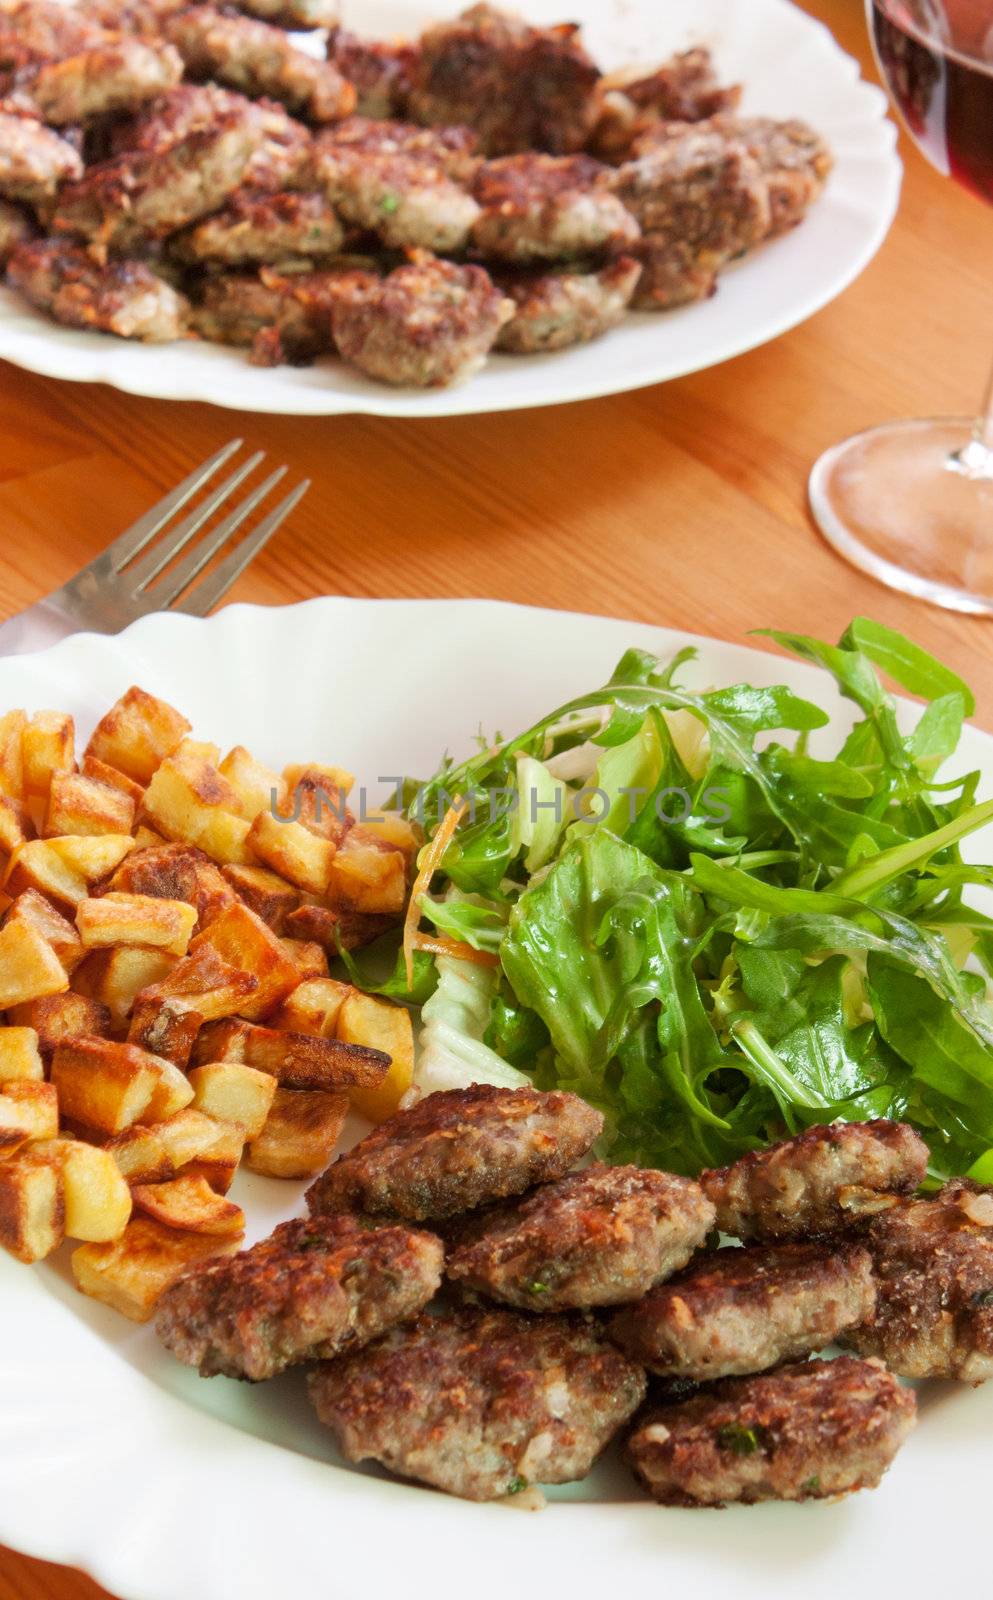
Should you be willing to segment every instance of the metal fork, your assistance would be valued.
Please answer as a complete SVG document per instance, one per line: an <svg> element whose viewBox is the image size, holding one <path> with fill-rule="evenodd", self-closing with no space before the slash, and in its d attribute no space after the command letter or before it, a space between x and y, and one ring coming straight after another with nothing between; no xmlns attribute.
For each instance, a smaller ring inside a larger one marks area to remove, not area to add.
<svg viewBox="0 0 993 1600"><path fill-rule="evenodd" d="M42 648L80 630L113 634L147 613L166 610L201 617L209 613L272 536L309 488L309 479L302 482L272 510L203 578L203 572L282 479L287 469L279 466L215 525L207 529L209 521L264 459L264 452L255 452L209 493L179 523L172 520L223 469L244 443L236 438L213 455L120 536L104 552L51 595L0 625L0 656Z"/></svg>

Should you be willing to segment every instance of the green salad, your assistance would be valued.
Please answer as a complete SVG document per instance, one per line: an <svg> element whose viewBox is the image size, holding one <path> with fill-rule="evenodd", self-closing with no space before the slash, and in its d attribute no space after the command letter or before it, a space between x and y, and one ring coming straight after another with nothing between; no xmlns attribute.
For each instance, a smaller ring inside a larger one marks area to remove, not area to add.
<svg viewBox="0 0 993 1600"><path fill-rule="evenodd" d="M786 651L824 669L853 707L826 760L809 753L809 737L831 721L821 706L787 688L737 684L696 692L680 686L691 649L665 661L636 648L623 656L608 684L553 710L536 725L439 771L404 798L427 837L404 938L392 975L376 991L421 1007L418 1085L425 1093L477 1081L568 1088L606 1114L605 1156L692 1173L815 1123L891 1116L917 1125L931 1148L934 1176L963 1173L993 1180L993 919L969 905L970 888L993 884L993 867L965 864L959 842L993 818L993 800L977 803L978 772L945 776L975 701L962 679L914 644L875 622L857 618L836 646L795 634L767 633ZM882 676L925 703L912 733L903 732ZM354 980L371 989L365 953L346 958Z"/></svg>

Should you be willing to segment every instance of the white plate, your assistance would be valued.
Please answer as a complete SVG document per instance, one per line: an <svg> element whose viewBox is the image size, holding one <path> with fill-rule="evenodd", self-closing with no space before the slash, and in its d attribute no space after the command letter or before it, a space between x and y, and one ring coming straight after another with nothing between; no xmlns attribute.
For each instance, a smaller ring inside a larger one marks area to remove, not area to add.
<svg viewBox="0 0 993 1600"><path fill-rule="evenodd" d="M258 1387L200 1378L162 1352L153 1335L75 1293L63 1261L31 1270L3 1257L0 1267L0 1540L39 1557L80 1565L127 1600L354 1600L396 1592L406 1600L471 1600L690 1591L701 1600L768 1600L769 1593L814 1600L877 1596L882 1570L891 1592L933 1600L951 1561L957 1584L988 1583L987 1468L993 1392L933 1384L922 1394L921 1423L881 1488L838 1505L736 1507L721 1515L660 1509L641 1499L622 1467L608 1463L537 1516L470 1504L337 1465L328 1439L309 1413L298 1372ZM687 637L638 624L488 603L320 599L280 610L235 606L204 622L160 615L138 623L117 639L78 635L45 653L0 661L0 706L70 708L84 737L106 704L135 680L182 706L203 738L246 745L268 763L325 758L351 767L373 790L383 774L427 775L444 749L466 755L478 729L516 731L556 703L603 681L632 643L668 654ZM814 669L745 648L701 640L696 683L787 683L837 712L841 704ZM253 1239L301 1208L302 1186L239 1175L234 1193L246 1207ZM967 729L961 763L993 774L993 740Z"/></svg>
<svg viewBox="0 0 993 1600"><path fill-rule="evenodd" d="M746 111L807 118L828 138L838 161L825 193L800 229L756 252L723 275L718 296L703 304L665 315L637 314L603 340L567 352L523 358L495 356L480 376L457 389L425 392L391 391L329 360L308 369L252 367L243 352L205 344L144 346L58 327L0 287L0 357L47 376L78 381L102 381L136 395L203 401L249 411L314 415L353 412L397 416L455 415L560 403L626 391L709 367L770 340L805 320L841 293L869 263L885 237L897 208L901 169L882 91L860 81L856 64L841 52L825 27L782 0L557 0L521 0L519 8L535 21L557 22L564 15L583 23L591 49L607 68L656 61L695 42L712 45L725 78L746 83ZM346 0L345 15L360 31L385 37L417 31L430 19L462 9L463 0Z"/></svg>

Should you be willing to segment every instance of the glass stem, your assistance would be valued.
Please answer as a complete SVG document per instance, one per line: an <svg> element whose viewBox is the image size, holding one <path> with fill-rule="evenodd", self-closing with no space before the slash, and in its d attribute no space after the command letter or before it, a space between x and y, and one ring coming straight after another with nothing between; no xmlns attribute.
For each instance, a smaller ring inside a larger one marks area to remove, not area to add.
<svg viewBox="0 0 993 1600"><path fill-rule="evenodd" d="M960 451L956 452L948 461L949 469L974 479L993 479L993 368L991 368L985 390L981 409L975 420L971 441Z"/></svg>

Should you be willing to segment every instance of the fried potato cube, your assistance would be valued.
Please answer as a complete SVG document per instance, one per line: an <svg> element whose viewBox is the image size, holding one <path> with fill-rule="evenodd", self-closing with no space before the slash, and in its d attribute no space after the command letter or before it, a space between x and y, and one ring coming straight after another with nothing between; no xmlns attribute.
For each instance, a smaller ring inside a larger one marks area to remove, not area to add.
<svg viewBox="0 0 993 1600"><path fill-rule="evenodd" d="M326 893L330 903L361 912L397 915L404 909L407 893L407 874L405 857L400 851L381 847L359 832L358 825L348 833L333 862Z"/></svg>
<svg viewBox="0 0 993 1600"><path fill-rule="evenodd" d="M318 1175L328 1165L350 1107L347 1094L317 1090L302 1091L278 1088L263 1129L246 1147L245 1164L255 1172L276 1178L299 1179Z"/></svg>
<svg viewBox="0 0 993 1600"><path fill-rule="evenodd" d="M321 896L327 890L337 846L330 840L319 837L297 822L280 820L264 809L256 816L248 836L248 844L260 860L301 889Z"/></svg>
<svg viewBox="0 0 993 1600"><path fill-rule="evenodd" d="M253 1025L240 1019L230 1018L204 1025L199 1034L194 1049L193 1058L196 1065L203 1065L215 1061L228 1061L244 1063L247 1037Z"/></svg>
<svg viewBox="0 0 993 1600"><path fill-rule="evenodd" d="M25 794L47 797L54 773L75 770L75 731L73 717L57 711L42 711L33 716L23 729L21 741L23 766L23 782Z"/></svg>
<svg viewBox="0 0 993 1600"><path fill-rule="evenodd" d="M65 970L51 946L35 928L20 921L6 923L0 931L0 1010L45 996L61 993L68 989L69 981Z"/></svg>
<svg viewBox="0 0 993 1600"><path fill-rule="evenodd" d="M298 889L270 869L260 867L230 865L223 868L224 876L238 898L254 912L277 934L283 934L286 919L300 904L301 897Z"/></svg>
<svg viewBox="0 0 993 1600"><path fill-rule="evenodd" d="M131 1221L119 1239L105 1244L84 1243L72 1253L72 1268L77 1287L84 1293L111 1307L135 1322L146 1322L152 1317L157 1300L188 1266L216 1255L233 1253L238 1247L237 1237L181 1232L167 1227L149 1217L138 1217Z"/></svg>
<svg viewBox="0 0 993 1600"><path fill-rule="evenodd" d="M15 1080L4 1084L0 1096L0 1154L11 1151L28 1142L54 1139L58 1133L59 1101L56 1088L50 1083L32 1080Z"/></svg>
<svg viewBox="0 0 993 1600"><path fill-rule="evenodd" d="M85 758L91 757L119 770L137 783L146 785L164 759L171 755L191 729L190 723L175 709L136 686L131 686L110 709L97 725L86 748Z"/></svg>
<svg viewBox="0 0 993 1600"><path fill-rule="evenodd" d="M288 1031L330 1038L335 1036L338 1019L344 1001L352 991L350 985L327 977L318 977L302 982L289 996L273 1019L273 1026Z"/></svg>
<svg viewBox="0 0 993 1600"><path fill-rule="evenodd" d="M77 908L77 925L84 947L91 948L122 944L163 949L178 956L185 954L197 920L196 909L185 902L112 891L101 898L83 900Z"/></svg>
<svg viewBox="0 0 993 1600"><path fill-rule="evenodd" d="M111 1153L104 1149L75 1139L58 1139L32 1149L49 1159L60 1169L63 1183L65 1233L69 1238L90 1242L104 1242L119 1238L131 1217L132 1205L130 1189Z"/></svg>
<svg viewBox="0 0 993 1600"><path fill-rule="evenodd" d="M73 976L74 989L106 1006L110 1013L113 1027L118 1030L125 1028L139 992L165 979L176 963L177 957L164 951L124 945L111 948L99 948L91 951Z"/></svg>
<svg viewBox="0 0 993 1600"><path fill-rule="evenodd" d="M221 913L206 930L197 935L190 948L191 955L208 943L212 945L229 965L249 973L258 980L258 990L239 1008L242 1017L253 1021L268 1015L299 983L299 974L295 965L286 955L278 937L246 906L236 903Z"/></svg>
<svg viewBox="0 0 993 1600"><path fill-rule="evenodd" d="M300 1089L331 1089L375 1086L386 1077L390 1064L390 1057L377 1050L332 1039L297 1033L282 1032L272 1028L252 1026L245 1039L245 1060L248 1065L270 1074L284 1087Z"/></svg>
<svg viewBox="0 0 993 1600"><path fill-rule="evenodd" d="M200 1234L226 1236L244 1234L245 1218L242 1209L215 1192L203 1176L187 1175L164 1183L136 1186L132 1192L135 1209L163 1224L179 1230Z"/></svg>
<svg viewBox="0 0 993 1600"><path fill-rule="evenodd" d="M334 908L317 904L304 904L287 918L286 931L291 936L319 942L332 957L336 957L339 949L354 950L369 944L397 925L398 914L382 915L362 913L340 907Z"/></svg>
<svg viewBox="0 0 993 1600"><path fill-rule="evenodd" d="M22 1263L31 1263L44 1259L62 1243L65 1230L64 1190L59 1166L43 1156L37 1156L29 1149L0 1164L0 1245Z"/></svg>
<svg viewBox="0 0 993 1600"><path fill-rule="evenodd" d="M199 846L216 862L251 865L255 858L246 843L251 824L239 814L239 799L234 789L212 764L191 747L182 747L159 766L146 791L143 813L156 829L169 839Z"/></svg>
<svg viewBox="0 0 993 1600"><path fill-rule="evenodd" d="M131 1183L165 1181L174 1177L179 1170L200 1157L212 1156L224 1142L227 1132L224 1125L192 1108L186 1108L170 1118L153 1126L135 1124L116 1136L104 1147L112 1156L121 1173Z"/></svg>
<svg viewBox="0 0 993 1600"><path fill-rule="evenodd" d="M108 1008L91 998L70 992L45 997L10 1008L8 1015L13 1024L36 1032L40 1050L47 1055L60 1044L81 1036L109 1036L113 1024Z"/></svg>
<svg viewBox="0 0 993 1600"><path fill-rule="evenodd" d="M255 1138L263 1128L277 1088L276 1080L266 1073L235 1062L215 1062L191 1069L189 1081L193 1088L195 1108L219 1121L236 1125L243 1130L247 1138Z"/></svg>
<svg viewBox="0 0 993 1600"><path fill-rule="evenodd" d="M0 791L0 853L10 856L35 835L34 826L25 805L21 801L7 796Z"/></svg>
<svg viewBox="0 0 993 1600"><path fill-rule="evenodd" d="M12 896L18 896L27 890L33 890L61 906L73 908L87 896L89 888L86 878L68 863L52 842L31 839L14 850L10 857L3 882L3 889Z"/></svg>
<svg viewBox="0 0 993 1600"><path fill-rule="evenodd" d="M289 792L283 813L288 821L296 822L312 834L336 845L340 845L355 820L347 806L347 790L334 781L328 770L317 767L297 769L296 783Z"/></svg>
<svg viewBox="0 0 993 1600"><path fill-rule="evenodd" d="M84 958L85 951L76 928L38 890L28 889L22 892L12 904L5 918L5 927L17 922L34 928L53 949L67 973L72 974Z"/></svg>
<svg viewBox="0 0 993 1600"><path fill-rule="evenodd" d="M146 1049L181 1065L186 1064L201 1026L206 1022L233 1015L259 985L252 975L229 966L213 946L205 945L178 963L164 980L143 990L136 998L128 1037Z"/></svg>
<svg viewBox="0 0 993 1600"><path fill-rule="evenodd" d="M101 1133L113 1135L138 1122L148 1110L161 1083L160 1064L156 1058L132 1044L85 1038L60 1045L54 1052L51 1068L51 1082L56 1088L64 1117Z"/></svg>
<svg viewBox="0 0 993 1600"><path fill-rule="evenodd" d="M120 790L77 773L57 772L52 777L43 834L48 838L69 835L98 835L131 833L136 809L133 800Z"/></svg>
<svg viewBox="0 0 993 1600"><path fill-rule="evenodd" d="M178 843L164 843L158 846L135 851L125 859L106 887L111 891L150 896L161 899L185 901L195 908L200 926L204 927L227 906L237 903L235 893L217 866L196 846Z"/></svg>
<svg viewBox="0 0 993 1600"><path fill-rule="evenodd" d="M191 1176L202 1176L217 1193L226 1194L230 1188L243 1156L246 1139L245 1131L240 1125L215 1122L214 1126L218 1131L218 1137L209 1148L189 1163L187 1170Z"/></svg>
<svg viewBox="0 0 993 1600"><path fill-rule="evenodd" d="M0 716L0 792L13 800L21 800L24 796L23 732L27 725L27 718L24 710L13 710Z"/></svg>
<svg viewBox="0 0 993 1600"><path fill-rule="evenodd" d="M363 837L365 828L375 829L374 837L379 840L380 846L398 850L403 854L409 865L415 858L423 842L423 837L400 812L375 809L363 815L356 825L360 831L359 836Z"/></svg>
<svg viewBox="0 0 993 1600"><path fill-rule="evenodd" d="M312 763L298 763L285 766L282 775L290 793L311 783L321 784L328 795L332 795L334 790L340 790L347 797L355 784L355 775L346 769L332 765Z"/></svg>
<svg viewBox="0 0 993 1600"><path fill-rule="evenodd" d="M135 781L122 771L87 753L83 758L80 768L82 775L121 792L133 802L135 814L140 807L145 793L143 785Z"/></svg>
<svg viewBox="0 0 993 1600"><path fill-rule="evenodd" d="M142 850L167 844L167 840L160 833L141 822L134 831L135 850Z"/></svg>
<svg viewBox="0 0 993 1600"><path fill-rule="evenodd" d="M345 998L338 1016L337 1037L347 1043L371 1046L392 1058L389 1071L379 1084L368 1087L362 1086L352 1091L351 1098L354 1108L377 1124L395 1113L403 1096L412 1085L414 1068L414 1040L411 1016L407 1010L353 989Z"/></svg>
<svg viewBox="0 0 993 1600"><path fill-rule="evenodd" d="M71 869L75 871L91 885L111 874L134 848L134 839L129 833L94 835L64 835L50 840L51 845Z"/></svg>
<svg viewBox="0 0 993 1600"><path fill-rule="evenodd" d="M250 822L263 810L281 809L286 799L286 784L284 778L272 769L257 761L244 746L235 746L220 763L218 770L231 786L238 797L241 815Z"/></svg>
<svg viewBox="0 0 993 1600"><path fill-rule="evenodd" d="M15 1081L44 1081L44 1065L40 1051L38 1035L32 1027L24 1026L0 1026L0 1086Z"/></svg>
<svg viewBox="0 0 993 1600"><path fill-rule="evenodd" d="M281 941L283 949L297 968L301 983L330 976L327 955L322 946L315 941L308 941L284 937Z"/></svg>
<svg viewBox="0 0 993 1600"><path fill-rule="evenodd" d="M145 1113L152 1123L165 1120L189 1106L194 1097L194 1091L185 1073L172 1062L163 1057L148 1054L155 1067L157 1081Z"/></svg>

